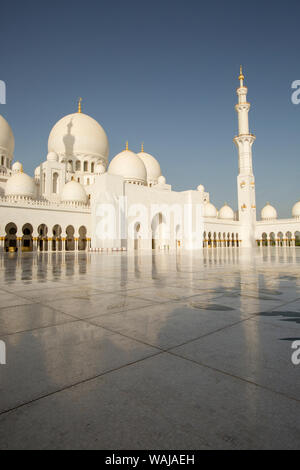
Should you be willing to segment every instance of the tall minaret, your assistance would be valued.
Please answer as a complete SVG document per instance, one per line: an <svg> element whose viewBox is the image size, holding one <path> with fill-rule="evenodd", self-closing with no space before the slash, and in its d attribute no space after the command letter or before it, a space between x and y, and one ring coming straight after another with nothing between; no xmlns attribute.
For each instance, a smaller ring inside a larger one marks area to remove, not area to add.
<svg viewBox="0 0 300 470"><path fill-rule="evenodd" d="M249 132L249 122L248 113L251 105L247 101L247 88L244 84L244 77L241 65L239 79L240 85L237 91L238 99L238 103L235 107L238 115L238 135L233 139L238 149L239 161L239 173L237 178L238 192L238 198L239 210L238 208L239 219L242 225L242 246L247 247L255 246L256 201L255 194L255 183L252 164L252 146L255 140L255 136Z"/></svg>

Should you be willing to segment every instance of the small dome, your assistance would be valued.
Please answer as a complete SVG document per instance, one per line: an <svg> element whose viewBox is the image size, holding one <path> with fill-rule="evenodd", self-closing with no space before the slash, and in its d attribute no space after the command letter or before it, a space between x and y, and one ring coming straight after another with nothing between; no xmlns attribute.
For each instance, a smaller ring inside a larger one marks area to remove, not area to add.
<svg viewBox="0 0 300 470"><path fill-rule="evenodd" d="M197 191L202 192L206 191L205 190L205 187L201 184L197 187Z"/></svg>
<svg viewBox="0 0 300 470"><path fill-rule="evenodd" d="M16 162L12 165L12 172L14 173L23 172L23 165L18 161Z"/></svg>
<svg viewBox="0 0 300 470"><path fill-rule="evenodd" d="M9 157L12 158L15 144L14 137L12 130L10 126L3 116L0 115L0 149L6 151Z"/></svg>
<svg viewBox="0 0 300 470"><path fill-rule="evenodd" d="M230 206L229 206L225 203L223 207L219 210L218 217L219 219L228 220L233 220L234 218L234 212Z"/></svg>
<svg viewBox="0 0 300 470"><path fill-rule="evenodd" d="M261 219L264 220L272 220L277 218L277 212L275 208L268 203L267 203L261 211Z"/></svg>
<svg viewBox="0 0 300 470"><path fill-rule="evenodd" d="M166 183L166 178L162 175L160 176L159 176L158 180L158 184L161 185L165 185Z"/></svg>
<svg viewBox="0 0 300 470"><path fill-rule="evenodd" d="M20 171L20 172L13 174L8 180L5 189L5 196L16 196L33 198L35 195L35 184L33 179L28 175Z"/></svg>
<svg viewBox="0 0 300 470"><path fill-rule="evenodd" d="M87 202L87 195L83 186L78 182L72 180L72 181L69 182L65 184L62 190L61 198L62 202L76 202L82 204L86 204Z"/></svg>
<svg viewBox="0 0 300 470"><path fill-rule="evenodd" d="M205 204L203 210L203 216L205 217L209 217L213 218L217 217L217 210L215 206L211 203L209 202Z"/></svg>
<svg viewBox="0 0 300 470"><path fill-rule="evenodd" d="M300 201L296 202L298 203L295 203L292 209L292 216L294 217L298 217L296 218L300 217Z"/></svg>
<svg viewBox="0 0 300 470"><path fill-rule="evenodd" d="M58 155L54 152L52 151L48 153L47 157L47 161L52 161L57 162L58 160Z"/></svg>
<svg viewBox="0 0 300 470"><path fill-rule="evenodd" d="M104 174L106 171L106 169L104 165L102 164L104 163L97 163L95 167L95 173L98 174Z"/></svg>
<svg viewBox="0 0 300 470"><path fill-rule="evenodd" d="M126 181L131 182L136 182L141 183L145 185L147 181L147 173L146 168L142 160L135 153L131 151L126 149L120 153L115 156L110 163L108 170L108 174L123 176Z"/></svg>
<svg viewBox="0 0 300 470"><path fill-rule="evenodd" d="M161 175L161 169L159 164L155 157L154 157L150 154L145 152L142 150L141 152L137 154L141 159L143 162L146 168L147 174L147 182L156 184L158 179Z"/></svg>

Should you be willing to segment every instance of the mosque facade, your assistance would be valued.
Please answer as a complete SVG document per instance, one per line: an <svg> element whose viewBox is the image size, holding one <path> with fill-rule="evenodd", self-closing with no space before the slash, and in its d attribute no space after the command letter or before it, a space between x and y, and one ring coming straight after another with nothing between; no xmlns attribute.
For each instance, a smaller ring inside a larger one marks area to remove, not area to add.
<svg viewBox="0 0 300 470"><path fill-rule="evenodd" d="M238 133L234 140L238 152L237 207L235 211L226 204L218 210L211 202L210 195L201 184L195 189L178 192L173 190L162 173L160 164L156 158L142 149L138 154L128 149L129 145L109 162L109 144L107 136L101 125L91 117L81 112L81 99L78 105L78 112L65 116L56 123L49 134L47 159L35 169L34 177L25 174L21 162L14 162L14 137L12 129L4 117L0 117L0 251L94 251L169 250L238 247L271 246L294 246L300 242L300 201L293 205L291 218L278 220L276 209L268 203L263 207L258 221L256 208L255 183L252 160L252 148L256 137L249 131L249 116L250 104L247 100L247 90L241 68L237 92L238 102L235 107L238 119Z"/></svg>

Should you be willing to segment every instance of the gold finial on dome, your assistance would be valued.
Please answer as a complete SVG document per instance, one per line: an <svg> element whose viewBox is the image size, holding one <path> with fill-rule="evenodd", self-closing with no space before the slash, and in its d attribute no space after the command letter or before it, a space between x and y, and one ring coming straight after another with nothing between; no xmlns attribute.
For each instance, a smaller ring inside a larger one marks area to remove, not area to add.
<svg viewBox="0 0 300 470"><path fill-rule="evenodd" d="M78 101L78 113L81 113L82 112L81 107L82 98L79 98Z"/></svg>
<svg viewBox="0 0 300 470"><path fill-rule="evenodd" d="M141 147L141 152L144 152L144 142L142 142Z"/></svg>
<svg viewBox="0 0 300 470"><path fill-rule="evenodd" d="M126 141L126 145L125 150L129 151L128 150L128 141Z"/></svg>
<svg viewBox="0 0 300 470"><path fill-rule="evenodd" d="M23 173L23 164L20 164L20 173Z"/></svg>

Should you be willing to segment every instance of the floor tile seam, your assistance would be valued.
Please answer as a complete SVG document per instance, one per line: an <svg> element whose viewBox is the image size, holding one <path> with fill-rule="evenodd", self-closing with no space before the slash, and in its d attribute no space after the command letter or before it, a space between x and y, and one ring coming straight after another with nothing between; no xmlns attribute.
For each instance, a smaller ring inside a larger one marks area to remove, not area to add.
<svg viewBox="0 0 300 470"><path fill-rule="evenodd" d="M107 375L114 373L126 368L142 362L160 355L164 353L164 351L159 351L152 354L144 357L134 361L128 363L121 366L87 378L64 387L62 387L49 393L40 396L26 402L21 403L14 407L1 411L0 412L0 418L5 415L16 411L21 408L35 403L41 400L46 399L52 396L71 389L76 387L96 380Z"/></svg>
<svg viewBox="0 0 300 470"><path fill-rule="evenodd" d="M276 395L283 397L286 399L291 400L299 404L300 403L300 399L290 396L286 394L265 386L257 383L254 381L232 374L221 369L216 368L210 365L188 358L172 351L169 350L164 352L166 353L175 356L204 368L208 369L226 376L248 384L252 385Z"/></svg>
<svg viewBox="0 0 300 470"><path fill-rule="evenodd" d="M46 329L49 328L57 327L73 323L76 323L81 321L80 319L70 318L70 320L68 320L61 322L51 324L47 325L43 325L39 327L21 330L9 333L4 334L4 335L0 333L0 338L3 339L16 335L33 332Z"/></svg>
<svg viewBox="0 0 300 470"><path fill-rule="evenodd" d="M228 325L224 325L223 327L219 328L218 329L199 336L199 337L195 339L189 340L177 346L175 346L166 350L167 352L171 349L178 348L186 345L193 342L207 337L233 327L242 323L246 321L252 320L254 318L260 315L260 312L256 312L254 313L248 315L250 316L248 316ZM268 309L270 310L265 310L265 312L272 311L272 308Z"/></svg>

